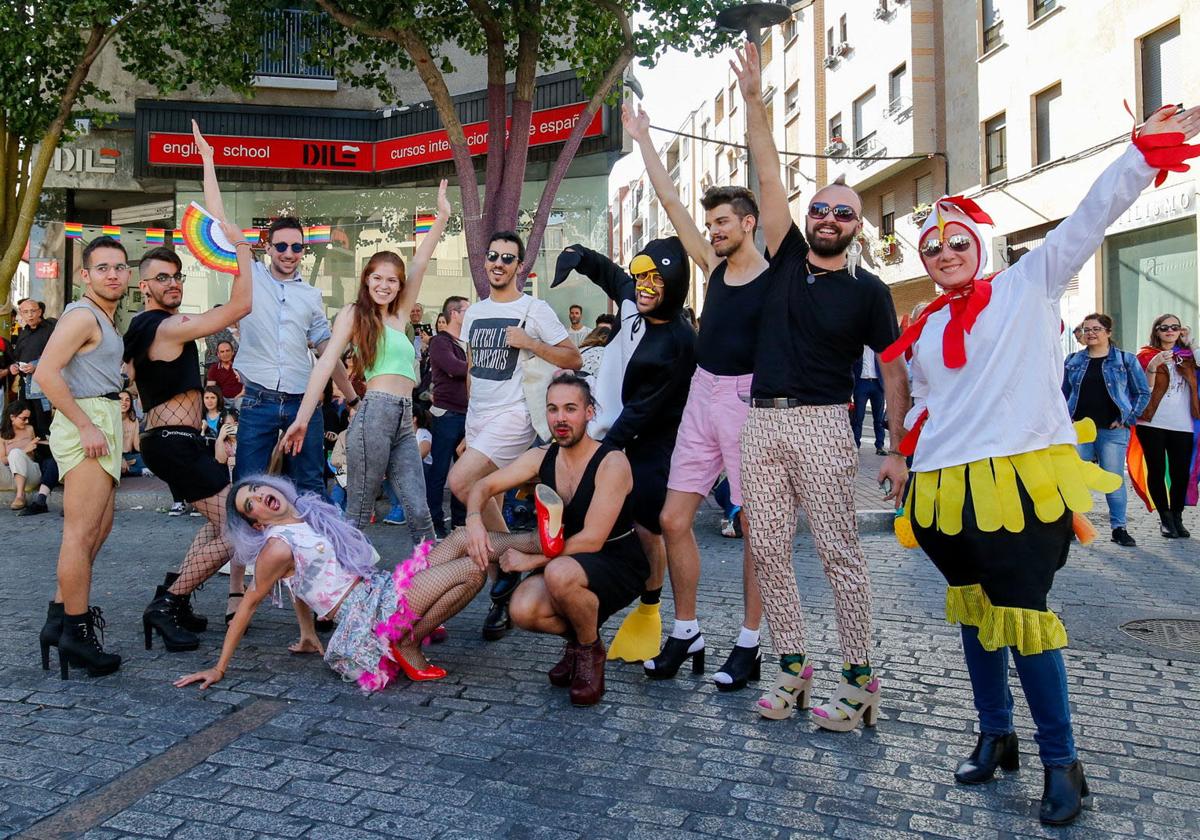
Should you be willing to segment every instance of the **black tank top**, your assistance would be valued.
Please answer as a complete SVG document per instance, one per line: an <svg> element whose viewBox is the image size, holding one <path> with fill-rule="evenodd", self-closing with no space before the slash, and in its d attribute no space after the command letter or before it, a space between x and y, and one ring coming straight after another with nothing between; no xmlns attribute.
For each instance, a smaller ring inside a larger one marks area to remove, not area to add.
<svg viewBox="0 0 1200 840"><path fill-rule="evenodd" d="M608 453L620 450L602 442L587 464L574 495L564 507L563 518L564 536L571 537L583 530L587 513L595 492L595 477L599 466ZM556 444L551 444L545 454L539 472L539 481L556 490L556 462L560 447ZM626 535L633 527L634 520L630 507L629 497L627 496L608 536L609 540Z"/></svg>
<svg viewBox="0 0 1200 840"><path fill-rule="evenodd" d="M148 354L161 322L173 314L162 310L153 310L140 313L132 319L124 335L124 361L133 363L137 388L144 410L148 411L177 395L189 392L202 390L198 350L195 341L186 341L178 358L168 361L156 361L149 359Z"/></svg>
<svg viewBox="0 0 1200 840"><path fill-rule="evenodd" d="M697 365L710 373L720 376L738 376L753 373L759 333L759 323L767 285L765 271L748 283L736 286L725 284L727 262L723 261L713 271L708 281L696 350Z"/></svg>

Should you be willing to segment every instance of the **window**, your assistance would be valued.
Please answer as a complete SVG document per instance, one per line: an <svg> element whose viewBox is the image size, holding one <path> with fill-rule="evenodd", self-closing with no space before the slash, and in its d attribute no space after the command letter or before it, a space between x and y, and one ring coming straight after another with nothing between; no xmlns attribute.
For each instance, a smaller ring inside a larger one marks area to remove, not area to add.
<svg viewBox="0 0 1200 840"><path fill-rule="evenodd" d="M1142 38L1140 52L1141 72L1142 113L1145 118L1165 103L1181 101L1184 72L1184 49L1183 40L1180 36L1180 24L1177 20Z"/></svg>
<svg viewBox="0 0 1200 840"><path fill-rule="evenodd" d="M840 42L848 43L848 36L847 17L844 13L840 18L839 27Z"/></svg>
<svg viewBox="0 0 1200 840"><path fill-rule="evenodd" d="M881 213L880 232L881 236L886 236L894 234L895 230L895 192L889 192L881 195Z"/></svg>
<svg viewBox="0 0 1200 840"><path fill-rule="evenodd" d="M736 81L735 83L730 84L728 92L729 114L731 115L736 112L738 99L738 95Z"/></svg>
<svg viewBox="0 0 1200 840"><path fill-rule="evenodd" d="M835 55L836 51L837 42L835 39L835 31L833 27L830 27L827 32L827 54L831 57Z"/></svg>
<svg viewBox="0 0 1200 840"><path fill-rule="evenodd" d="M771 102L766 105L767 125L773 132L775 123L774 120L774 102Z"/></svg>
<svg viewBox="0 0 1200 840"><path fill-rule="evenodd" d="M839 113L829 119L829 142L844 142L843 128L842 123L842 115Z"/></svg>
<svg viewBox="0 0 1200 840"><path fill-rule="evenodd" d="M934 186L932 174L927 174L917 178L915 182L915 205L932 205L934 198Z"/></svg>
<svg viewBox="0 0 1200 840"><path fill-rule="evenodd" d="M785 92L785 113L790 115L797 111L798 107L799 93L799 83L795 82Z"/></svg>
<svg viewBox="0 0 1200 840"><path fill-rule="evenodd" d="M798 192L801 188L802 177L801 174L801 159L793 156L787 164L787 188L790 193Z"/></svg>
<svg viewBox="0 0 1200 840"><path fill-rule="evenodd" d="M873 101L875 94L875 89L873 88L855 101L853 105L853 123L855 154L861 154L869 149L870 143L874 138L875 132L873 117Z"/></svg>
<svg viewBox="0 0 1200 840"><path fill-rule="evenodd" d="M985 122L984 129L986 175L985 183L991 184L1007 179L1006 132L1006 117L1003 113Z"/></svg>
<svg viewBox="0 0 1200 840"><path fill-rule="evenodd" d="M1057 0L1033 0L1033 18L1035 21L1040 19L1056 8L1057 4Z"/></svg>
<svg viewBox="0 0 1200 840"><path fill-rule="evenodd" d="M789 16L783 25L783 36L785 45L790 44L791 41L796 38L798 32L794 16L789 15Z"/></svg>
<svg viewBox="0 0 1200 840"><path fill-rule="evenodd" d="M760 53L760 65L764 68L769 65L773 57L773 38L769 31L764 37Z"/></svg>
<svg viewBox="0 0 1200 840"><path fill-rule="evenodd" d="M680 159L686 158L689 152L689 138L685 136L680 138L679 155Z"/></svg>
<svg viewBox="0 0 1200 840"><path fill-rule="evenodd" d="M263 12L266 19L265 30L261 36L261 51L256 72L258 76L321 79L334 80L333 68L308 54L313 42L329 40L330 23L325 13L298 9L277 9Z"/></svg>
<svg viewBox="0 0 1200 840"><path fill-rule="evenodd" d="M889 74L888 85L888 109L892 114L901 110L901 103L903 96L904 83L907 72L906 64L902 64Z"/></svg>
<svg viewBox="0 0 1200 840"><path fill-rule="evenodd" d="M1057 84L1035 96L1035 164L1040 165L1046 163L1053 159L1052 143L1053 125L1059 121L1054 118L1060 106L1061 84Z"/></svg>
<svg viewBox="0 0 1200 840"><path fill-rule="evenodd" d="M983 53L988 53L1002 44L1003 40L1001 29L1002 21L996 8L996 0L983 0L982 9Z"/></svg>
<svg viewBox="0 0 1200 840"><path fill-rule="evenodd" d="M715 101L714 110L715 112L714 117L715 123L720 124L724 118L725 109L724 106L724 90L718 93Z"/></svg>

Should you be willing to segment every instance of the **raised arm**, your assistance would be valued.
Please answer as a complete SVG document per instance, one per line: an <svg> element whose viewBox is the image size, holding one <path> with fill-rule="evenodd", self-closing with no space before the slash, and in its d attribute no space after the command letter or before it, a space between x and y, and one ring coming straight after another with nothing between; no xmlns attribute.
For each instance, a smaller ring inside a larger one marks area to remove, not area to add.
<svg viewBox="0 0 1200 840"><path fill-rule="evenodd" d="M765 243L770 254L776 254L792 223L786 192L782 179L779 157L768 120L766 108L761 96L761 69L757 47L749 42L736 52L736 61L731 60L730 64L734 72L746 106L747 131L750 154L756 166L759 180L758 198Z"/></svg>
<svg viewBox="0 0 1200 840"><path fill-rule="evenodd" d="M556 269L551 288L557 287L572 271L581 274L603 290L610 299L618 303L635 298L635 284L633 278L611 259L580 244L576 244L566 247L556 260Z"/></svg>
<svg viewBox="0 0 1200 840"><path fill-rule="evenodd" d="M719 260L711 244L703 234L680 199L677 189L650 138L650 120L647 112L624 102L622 106L622 124L627 134L637 142L652 186L671 223L689 255L707 277Z"/></svg>
<svg viewBox="0 0 1200 840"><path fill-rule="evenodd" d="M292 455L298 454L303 446L308 424L323 395L325 386L337 369L341 366L344 376L344 367L341 363L341 354L349 344L353 323L355 304L347 304L338 314L331 337L325 342L321 354L310 375L303 398L295 419L285 433L283 441L284 451Z"/></svg>
<svg viewBox="0 0 1200 840"><path fill-rule="evenodd" d="M108 454L108 444L104 433L97 428L75 400L62 374L62 370L90 339L98 335L100 328L95 316L91 313L82 309L75 309L60 318L43 351L33 376L34 380L55 408L77 427L85 456L91 458L99 458Z"/></svg>
<svg viewBox="0 0 1200 840"><path fill-rule="evenodd" d="M226 215L215 170L214 155L212 147L201 134L197 121L193 119L192 123L194 143L202 159L203 174L202 179L204 200L207 211L220 221L229 221Z"/></svg>
<svg viewBox="0 0 1200 840"><path fill-rule="evenodd" d="M447 198L447 179L441 179L437 197L437 213L435 221L415 251L408 265L404 287L402 291L398 312L408 313L417 301L425 272L447 224L451 211L451 206Z"/></svg>

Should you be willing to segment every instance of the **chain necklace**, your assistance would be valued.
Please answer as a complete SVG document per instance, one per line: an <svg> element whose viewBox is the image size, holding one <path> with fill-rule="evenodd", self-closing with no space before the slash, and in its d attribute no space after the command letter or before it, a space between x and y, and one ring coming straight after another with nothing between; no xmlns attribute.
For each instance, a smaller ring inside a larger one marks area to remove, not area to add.
<svg viewBox="0 0 1200 840"><path fill-rule="evenodd" d="M806 278L809 285L815 284L817 277L826 275L831 273L833 270L825 270L817 271L805 256L805 262L808 273Z"/></svg>

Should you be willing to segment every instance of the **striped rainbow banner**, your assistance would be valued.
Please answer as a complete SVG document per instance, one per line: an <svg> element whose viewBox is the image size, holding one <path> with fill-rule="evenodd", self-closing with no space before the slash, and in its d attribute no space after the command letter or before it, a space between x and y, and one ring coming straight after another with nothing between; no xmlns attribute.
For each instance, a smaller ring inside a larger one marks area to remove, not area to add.
<svg viewBox="0 0 1200 840"><path fill-rule="evenodd" d="M121 238L121 229L119 226L109 225L103 225L101 229L101 236L111 237L119 242Z"/></svg>
<svg viewBox="0 0 1200 840"><path fill-rule="evenodd" d="M172 245L184 245L185 242L182 230L177 228L172 231Z"/></svg>
<svg viewBox="0 0 1200 840"><path fill-rule="evenodd" d="M329 243L331 240L331 225L323 224L325 225L314 225L305 228L305 239L307 244L316 244Z"/></svg>
<svg viewBox="0 0 1200 840"><path fill-rule="evenodd" d="M256 227L242 229L242 237L252 244L258 244L261 239L261 230Z"/></svg>
<svg viewBox="0 0 1200 840"><path fill-rule="evenodd" d="M164 244L166 230L159 228L147 228L145 232L145 243L148 245L160 245Z"/></svg>
<svg viewBox="0 0 1200 840"><path fill-rule="evenodd" d="M430 231L436 218L436 214L422 213L416 213L414 216L414 234L424 234Z"/></svg>
<svg viewBox="0 0 1200 840"><path fill-rule="evenodd" d="M83 235L83 224L76 222L64 222L64 236L68 239L81 239Z"/></svg>

